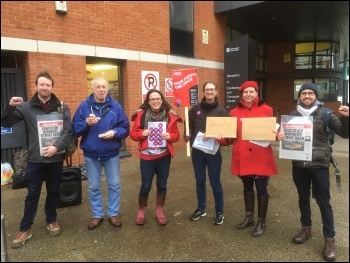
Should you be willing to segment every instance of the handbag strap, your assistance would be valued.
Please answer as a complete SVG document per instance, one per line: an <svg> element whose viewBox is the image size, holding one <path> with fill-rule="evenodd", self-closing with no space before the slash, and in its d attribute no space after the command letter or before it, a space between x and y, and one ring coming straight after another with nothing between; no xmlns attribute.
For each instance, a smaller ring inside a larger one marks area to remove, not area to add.
<svg viewBox="0 0 350 263"><path fill-rule="evenodd" d="M72 156L68 157L65 158L67 166L68 167L72 167Z"/></svg>

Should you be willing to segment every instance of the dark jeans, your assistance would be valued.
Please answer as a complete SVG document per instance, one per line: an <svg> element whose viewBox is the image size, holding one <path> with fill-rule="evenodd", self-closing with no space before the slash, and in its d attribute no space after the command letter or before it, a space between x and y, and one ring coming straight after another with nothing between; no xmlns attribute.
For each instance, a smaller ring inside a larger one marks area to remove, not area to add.
<svg viewBox="0 0 350 263"><path fill-rule="evenodd" d="M142 180L139 196L142 197L148 197L149 193L151 189L154 175L156 174L157 193L166 194L167 190L167 181L169 174L171 160L171 156L170 154L155 160L146 160L140 159L141 178Z"/></svg>
<svg viewBox="0 0 350 263"><path fill-rule="evenodd" d="M333 212L332 207L330 203L330 189L329 170L328 168L316 169L307 169L293 166L293 180L297 189L299 197L299 206L301 214L301 218L300 219L302 226L311 226L312 224L310 203L311 187L312 186L315 197L321 213L323 228L323 236L332 238L335 236L334 223Z"/></svg>
<svg viewBox="0 0 350 263"><path fill-rule="evenodd" d="M204 211L206 210L206 169L208 169L208 175L211 187L212 187L215 204L215 212L224 212L223 190L220 178L221 174L222 155L221 154L220 148L215 155L208 154L204 152L194 148L192 148L192 152L191 156L196 180L197 204L199 210Z"/></svg>
<svg viewBox="0 0 350 263"><path fill-rule="evenodd" d="M31 228L32 223L33 224L36 214L41 193L42 184L45 179L46 183L46 190L47 194L46 196L45 207L46 223L48 224L56 222L57 213L56 211L60 198L59 188L61 183L63 167L63 161L59 162L51 163L38 163L28 162L26 169L25 178L26 180L28 193L25 200L24 215L21 221L20 226L20 231L26 231Z"/></svg>
<svg viewBox="0 0 350 263"><path fill-rule="evenodd" d="M254 183L255 181L255 186L257 191L257 195L260 196L268 196L267 187L268 176L261 176L257 178L256 179L254 175L250 176L240 176L241 179L243 183L244 191L245 192L254 192Z"/></svg>

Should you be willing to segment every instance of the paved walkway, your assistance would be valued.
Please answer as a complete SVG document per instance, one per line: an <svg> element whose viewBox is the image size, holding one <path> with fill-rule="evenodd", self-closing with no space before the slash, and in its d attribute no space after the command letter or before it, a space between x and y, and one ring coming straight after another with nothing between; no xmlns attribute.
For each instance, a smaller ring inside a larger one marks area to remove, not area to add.
<svg viewBox="0 0 350 263"><path fill-rule="evenodd" d="M154 215L155 209L155 189L153 185L146 215L147 220L145 226L136 226L135 221L138 201L137 197L140 183L139 159L123 159L121 166L122 174L122 199L120 216L124 226L119 229L113 228L106 219L96 230L87 231L87 225L91 217L90 205L87 199L87 181L83 181L83 201L80 205L58 209L59 221L63 233L56 237L51 236L46 229L44 218L44 187L36 219L32 228L34 236L22 248L14 250L10 248L11 241L15 238L23 211L23 204L27 189L12 190L10 185L1 187L1 212L4 216L9 260L13 262L111 262L146 261L179 262L183 261L240 262L323 262L321 254L323 243L321 220L319 210L313 198L312 204L313 226L313 238L302 245L296 245L291 242L292 236L300 229L297 194L291 178L291 160L278 159L277 143L274 146L280 175L271 178L269 186L270 201L265 234L259 238L251 237L252 229L236 230L234 226L244 218L244 207L242 193L242 183L238 178L230 175L231 147L223 148L222 182L224 187L225 215L224 224L217 226L212 224L214 209L212 193L209 183L207 189L207 216L197 221L190 221L189 217L196 207L195 183L191 161L184 150L178 151L172 162L165 211L169 221L166 226L158 226ZM331 176L332 202L335 216L337 253L337 261L349 262L349 140L336 139L335 147L335 156L341 168L343 193L337 193L335 176ZM107 194L106 183L103 178L103 189L105 203ZM335 170L331 168L332 175Z"/></svg>

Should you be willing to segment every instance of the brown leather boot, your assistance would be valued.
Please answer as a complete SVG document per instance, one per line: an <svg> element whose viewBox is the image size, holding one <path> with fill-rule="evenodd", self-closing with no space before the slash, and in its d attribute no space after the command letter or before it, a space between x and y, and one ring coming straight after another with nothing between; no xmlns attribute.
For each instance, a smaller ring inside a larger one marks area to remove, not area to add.
<svg viewBox="0 0 350 263"><path fill-rule="evenodd" d="M148 197L139 197L139 208L136 220L136 224L139 225L144 225L145 223L145 213L147 205Z"/></svg>
<svg viewBox="0 0 350 263"><path fill-rule="evenodd" d="M258 196L258 222L252 235L252 236L256 237L260 237L264 233L266 225L265 227L265 224L268 206L269 196Z"/></svg>
<svg viewBox="0 0 350 263"><path fill-rule="evenodd" d="M296 234L293 238L293 242L296 244L302 244L307 240L311 238L311 226L303 226L301 230L300 230L298 234Z"/></svg>
<svg viewBox="0 0 350 263"><path fill-rule="evenodd" d="M167 224L167 221L165 216L164 215L164 210L163 212L165 200L166 194L163 194L157 193L156 202L156 215L158 223L158 224L162 226Z"/></svg>
<svg viewBox="0 0 350 263"><path fill-rule="evenodd" d="M254 214L255 200L255 196L254 192L243 192L244 196L245 207L246 215L244 221L237 225L236 228L241 230L251 226L254 226L255 222L254 221Z"/></svg>
<svg viewBox="0 0 350 263"><path fill-rule="evenodd" d="M322 251L323 253L323 259L326 261L334 261L336 260L335 247L335 237L331 238L330 237L326 237L325 239L325 243Z"/></svg>

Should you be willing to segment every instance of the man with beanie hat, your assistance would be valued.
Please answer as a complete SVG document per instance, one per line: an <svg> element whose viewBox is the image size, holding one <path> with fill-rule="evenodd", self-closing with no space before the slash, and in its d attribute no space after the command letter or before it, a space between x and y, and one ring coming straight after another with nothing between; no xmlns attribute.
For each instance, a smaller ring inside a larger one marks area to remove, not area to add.
<svg viewBox="0 0 350 263"><path fill-rule="evenodd" d="M305 90L310 90L314 92L317 98L318 96L318 89L316 84L312 83L305 83L307 84L303 84L299 90L298 97L300 97L301 92Z"/></svg>
<svg viewBox="0 0 350 263"><path fill-rule="evenodd" d="M336 261L335 248L335 235L333 213L332 207L330 203L330 181L329 177L330 155L330 149L328 139L328 132L325 128L327 124L324 125L323 112L325 110L324 103L317 100L318 96L318 92L317 85L313 83L307 83L302 85L299 91L297 105L296 109L297 113L290 115L299 116L313 117L313 125L312 157L311 161L292 160L292 170L293 180L298 192L298 202L301 215L300 219L302 227L300 231L293 237L294 244L302 244L307 240L311 238L311 228L312 224L310 203L311 185L315 195L317 205L318 204L321 214L323 226L323 234L325 241L322 252L324 261ZM339 120L333 112L332 112L327 126L342 138L349 138L349 108L345 106L340 106L337 112L341 115Z"/></svg>

